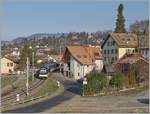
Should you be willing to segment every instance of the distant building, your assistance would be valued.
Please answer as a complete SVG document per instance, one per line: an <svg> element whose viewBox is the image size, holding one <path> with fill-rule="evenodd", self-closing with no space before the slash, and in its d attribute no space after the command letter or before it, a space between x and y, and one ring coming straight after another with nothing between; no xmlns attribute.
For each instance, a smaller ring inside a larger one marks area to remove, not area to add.
<svg viewBox="0 0 150 114"><path fill-rule="evenodd" d="M4 57L2 58L1 59L1 74L10 74L14 72L17 66L17 63L10 59L5 57Z"/></svg>
<svg viewBox="0 0 150 114"><path fill-rule="evenodd" d="M79 79L83 78L85 76L89 73L94 70L96 70L100 72L102 70L103 66L103 58L101 54L101 49L96 47L84 46L67 46L64 53L62 58L63 60L63 71L64 75L69 76L67 77L72 77L78 80Z"/></svg>
<svg viewBox="0 0 150 114"><path fill-rule="evenodd" d="M149 59L149 36L147 35L139 35L138 38L138 44L139 42L138 49L139 53L141 53L148 61Z"/></svg>
<svg viewBox="0 0 150 114"><path fill-rule="evenodd" d="M115 62L119 59L126 53L130 53L135 52L135 48L136 49L138 45L137 36L135 34L131 33L110 33L107 37L105 41L103 42L102 47L101 45L103 51L102 53L104 58L105 64L110 64Z"/></svg>
<svg viewBox="0 0 150 114"><path fill-rule="evenodd" d="M20 56L20 52L18 48L14 48L11 54L13 56L19 57Z"/></svg>

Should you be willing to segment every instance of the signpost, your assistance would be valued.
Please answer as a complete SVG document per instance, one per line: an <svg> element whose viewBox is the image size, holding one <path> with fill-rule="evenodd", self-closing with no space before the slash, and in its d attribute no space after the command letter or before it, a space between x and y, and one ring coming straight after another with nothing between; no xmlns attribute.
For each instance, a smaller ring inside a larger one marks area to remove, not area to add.
<svg viewBox="0 0 150 114"><path fill-rule="evenodd" d="M58 80L57 83L58 89L60 86L60 82Z"/></svg>
<svg viewBox="0 0 150 114"><path fill-rule="evenodd" d="M87 80L88 79L84 78L83 83L83 97L85 93L84 92L84 85L87 85Z"/></svg>

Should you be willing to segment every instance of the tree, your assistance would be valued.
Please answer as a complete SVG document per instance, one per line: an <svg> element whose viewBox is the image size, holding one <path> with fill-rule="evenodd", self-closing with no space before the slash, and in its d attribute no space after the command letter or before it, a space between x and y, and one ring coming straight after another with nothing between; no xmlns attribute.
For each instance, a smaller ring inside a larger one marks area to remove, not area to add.
<svg viewBox="0 0 150 114"><path fill-rule="evenodd" d="M24 70L26 67L26 61L28 56L29 58L30 65L32 65L32 52L34 52L34 57L36 55L35 52L35 50L31 49L30 49L28 44L25 44L22 50L21 49L21 53L19 63L19 68L20 70ZM36 60L36 59L35 58L35 60ZM34 62L35 62L35 61L34 60Z"/></svg>
<svg viewBox="0 0 150 114"><path fill-rule="evenodd" d="M143 20L139 21L136 21L132 24L130 26L130 31L137 34L137 35L141 34L145 34L148 35L149 33L149 20Z"/></svg>
<svg viewBox="0 0 150 114"><path fill-rule="evenodd" d="M91 95L97 93L99 93L103 88L107 86L107 79L105 75L99 73L94 72L90 73L87 77L87 86L86 84L84 88L86 88L84 90L86 95Z"/></svg>
<svg viewBox="0 0 150 114"><path fill-rule="evenodd" d="M122 88L124 83L123 83L125 80L125 76L121 73L116 73L112 78L110 81L110 85L113 87L117 87L115 88L120 89Z"/></svg>
<svg viewBox="0 0 150 114"><path fill-rule="evenodd" d="M120 4L118 8L118 13L117 17L116 24L115 32L120 33L125 33L126 32L125 27L125 23L124 25L125 21L123 14L123 4Z"/></svg>

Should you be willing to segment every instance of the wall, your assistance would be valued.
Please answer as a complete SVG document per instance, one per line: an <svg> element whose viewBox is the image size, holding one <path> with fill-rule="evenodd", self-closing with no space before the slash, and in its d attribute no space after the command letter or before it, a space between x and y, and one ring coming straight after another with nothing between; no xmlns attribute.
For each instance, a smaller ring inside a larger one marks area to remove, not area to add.
<svg viewBox="0 0 150 114"><path fill-rule="evenodd" d="M84 76L92 71L94 67L94 65L83 65L81 64L77 61L71 56L70 63L70 69L71 73L75 79L80 79L84 77Z"/></svg>
<svg viewBox="0 0 150 114"><path fill-rule="evenodd" d="M103 68L103 60L97 60L95 61L96 69L96 70L101 72Z"/></svg>
<svg viewBox="0 0 150 114"><path fill-rule="evenodd" d="M132 53L134 49L135 52L135 48L119 48L118 51L119 49L118 53L119 51L118 58L120 58L128 51L126 50L131 50Z"/></svg>
<svg viewBox="0 0 150 114"><path fill-rule="evenodd" d="M144 57L145 58L148 60L149 60L149 48L142 48L144 49L140 49L140 52Z"/></svg>
<svg viewBox="0 0 150 114"><path fill-rule="evenodd" d="M103 53L102 53L105 59L105 61L104 59L105 63L111 63L112 61L112 56L114 59L114 63L118 58L118 52L116 54L115 50L117 49L117 51L118 51L118 47L116 43L113 45L111 45L111 42L114 42L113 38L110 36L106 42L103 48ZM114 52L112 54L111 51L113 48ZM105 55L104 50L106 50L106 54ZM109 45L108 47L108 43L109 41ZM108 55L108 51L109 49L109 53Z"/></svg>
<svg viewBox="0 0 150 114"><path fill-rule="evenodd" d="M103 67L103 61L101 60L97 60L96 59L95 64L89 65L85 65L81 64L77 61L71 56L70 59L70 76L68 77L72 77L76 79L77 80L82 78L92 71L94 68L96 64L98 70L101 71ZM68 66L69 65L65 64L63 66L64 73L66 70L68 73L69 68L68 70Z"/></svg>
<svg viewBox="0 0 150 114"><path fill-rule="evenodd" d="M1 74L9 74L9 70L11 70L13 73L15 66L16 68L16 64L13 62L5 58L2 58L1 61ZM14 65L12 66L7 66L7 63L10 63Z"/></svg>

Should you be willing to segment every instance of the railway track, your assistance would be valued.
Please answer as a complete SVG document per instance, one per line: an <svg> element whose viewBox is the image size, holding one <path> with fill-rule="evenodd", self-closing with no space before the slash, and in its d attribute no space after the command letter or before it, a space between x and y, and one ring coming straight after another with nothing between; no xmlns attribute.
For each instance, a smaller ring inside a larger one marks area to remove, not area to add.
<svg viewBox="0 0 150 114"><path fill-rule="evenodd" d="M22 89L22 91L17 91L17 92L12 93L13 94L6 97L3 97L1 98L1 105L3 106L3 105L6 104L7 101L12 101L12 100L16 100L16 96L17 94L20 94L20 97L26 94L25 92L25 88L24 89ZM45 80L40 80L34 84L31 87L29 87L29 92L33 91L34 89L38 88L41 84L43 84ZM3 103L5 103L3 104Z"/></svg>

